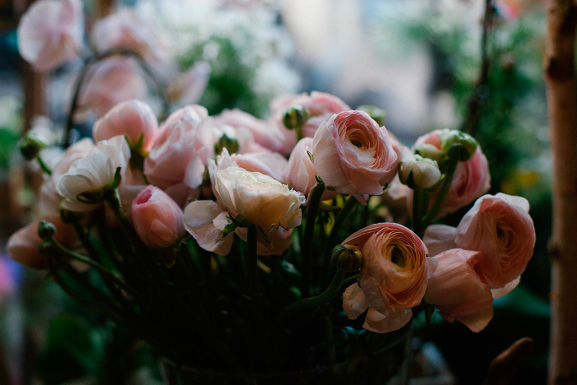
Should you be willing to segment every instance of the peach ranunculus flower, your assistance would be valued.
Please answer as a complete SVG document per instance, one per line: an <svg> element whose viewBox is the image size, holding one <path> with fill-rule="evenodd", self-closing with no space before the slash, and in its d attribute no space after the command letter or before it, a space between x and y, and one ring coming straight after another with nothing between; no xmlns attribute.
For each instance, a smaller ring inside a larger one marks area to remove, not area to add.
<svg viewBox="0 0 577 385"><path fill-rule="evenodd" d="M106 115L96 121L93 128L93 137L96 142L109 139L120 134L126 136L128 143L132 149L142 140L141 145L141 150L148 151L151 147L158 132L158 122L156 117L149 105L141 101L133 99L119 104L106 113Z"/></svg>
<svg viewBox="0 0 577 385"><path fill-rule="evenodd" d="M343 296L343 307L346 314L350 319L355 319L369 308L363 327L369 330L382 333L397 330L404 326L412 317L412 308L420 304L426 290L428 277L435 269L436 265L434 260L426 257L427 249L424 243L410 229L395 223L381 223L369 226L353 234L346 239L342 244L358 246L362 252L363 260L358 282L347 288Z"/></svg>
<svg viewBox="0 0 577 385"><path fill-rule="evenodd" d="M135 11L125 7L97 21L92 28L91 37L91 42L99 53L116 49L123 49L132 51L138 54L149 63L154 64L167 64L170 56L168 48L167 38L163 36L161 31L155 24L141 18Z"/></svg>
<svg viewBox="0 0 577 385"><path fill-rule="evenodd" d="M55 69L61 65L78 57L83 45L84 23L81 0L62 0L58 1L46 0L34 2L20 20L17 30L19 52L25 60L32 64L35 70L43 72Z"/></svg>
<svg viewBox="0 0 577 385"><path fill-rule="evenodd" d="M392 142L385 127L381 127L366 113L362 111L346 111L332 116L327 122L323 122L316 132L313 141L313 162L319 175L327 186L342 194L352 194L363 203L366 203L364 194L377 195L383 194L383 186L392 181L397 172L399 161L399 157L393 147Z"/></svg>
<svg viewBox="0 0 577 385"><path fill-rule="evenodd" d="M490 174L488 166L488 162L479 145L475 153L472 158L464 162L459 162L455 171L448 194L437 217L440 218L455 211L464 206L472 202L490 190ZM417 139L415 143L415 147L424 144L432 145L440 151L442 143L439 136L448 131L447 128L442 130L436 130ZM433 192L429 201L430 205L434 204L436 196Z"/></svg>
<svg viewBox="0 0 577 385"><path fill-rule="evenodd" d="M215 188L227 209L235 216L239 214L251 223L260 227L268 234L274 232L280 227L289 230L301 224L302 212L300 207L306 199L302 194L290 189L285 185L266 175L256 172L250 172L238 167L229 167L216 172L216 183Z"/></svg>
<svg viewBox="0 0 577 385"><path fill-rule="evenodd" d="M283 120L283 116L286 109L295 106L303 106L307 113L308 118L302 128L304 137L314 137L316 131L322 123L330 119L332 115L351 110L349 106L337 97L327 93L313 91L310 95L303 93L299 95L288 95L279 97L271 102L271 112L273 116L273 120L276 125L280 125L284 127Z"/></svg>
<svg viewBox="0 0 577 385"><path fill-rule="evenodd" d="M132 221L136 231L141 240L151 249L165 248L171 246L179 240L185 233L183 222L183 211L166 193L157 187L150 185L139 193L132 203L132 211L131 209Z"/></svg>
<svg viewBox="0 0 577 385"><path fill-rule="evenodd" d="M67 248L74 246L79 242L74 228L70 225L65 224L61 219L59 214L44 217L34 221L11 235L6 246L7 252L10 257L25 266L43 269L48 267L48 262L45 256L41 254L38 248L42 240L38 234L39 223L43 219L51 223L55 226L56 230L52 238L63 246Z"/></svg>
<svg viewBox="0 0 577 385"><path fill-rule="evenodd" d="M81 91L79 101L79 105L83 111L91 109L95 112L98 117L103 116L116 105L122 102L133 99L144 99L147 93L147 88L146 83L141 75L136 61L132 58L113 56L94 64L91 75Z"/></svg>
<svg viewBox="0 0 577 385"><path fill-rule="evenodd" d="M101 141L84 157L77 160L72 164L67 172L58 179L57 188L61 196L63 197L62 206L71 211L76 211L80 212L93 210L98 207L101 202L100 192L110 187L114 182L117 169L120 166L122 176L127 167L130 156L130 150L124 136L117 136L107 141Z"/></svg>
<svg viewBox="0 0 577 385"><path fill-rule="evenodd" d="M439 315L451 323L456 319L464 324L472 331L478 332L484 329L493 316L493 298L490 288L484 283L475 270L478 260L477 256L480 252L460 249L452 249L443 252L432 258L438 262L437 269L429 278L424 298L426 302L439 310Z"/></svg>
<svg viewBox="0 0 577 385"><path fill-rule="evenodd" d="M196 188L202 184L204 171L208 160L214 155L214 144L212 130L212 119L208 117L208 112L203 106L191 105L173 112L161 126L160 130L144 163L144 172L150 182L164 189L180 184L184 184L189 188Z"/></svg>
<svg viewBox="0 0 577 385"><path fill-rule="evenodd" d="M499 193L494 196L486 195L478 199L473 207L462 219L457 228L440 225L429 226L425 232L424 241L434 247L436 252L457 247L480 252L473 257L475 269L481 280L489 286L495 298L505 295L515 288L533 253L536 237L533 221L529 215L529 203L525 198Z"/></svg>

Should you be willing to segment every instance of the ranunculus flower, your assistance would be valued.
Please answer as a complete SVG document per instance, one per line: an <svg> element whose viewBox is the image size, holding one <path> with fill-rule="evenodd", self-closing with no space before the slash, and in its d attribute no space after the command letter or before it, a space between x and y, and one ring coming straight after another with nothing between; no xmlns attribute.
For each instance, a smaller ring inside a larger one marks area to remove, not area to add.
<svg viewBox="0 0 577 385"><path fill-rule="evenodd" d="M529 215L529 203L525 198L499 193L494 196L486 195L477 200L474 206L462 219L457 228L439 225L429 226L425 233L425 242L429 243L438 251L450 249L456 247L480 252L474 256L475 262L474 267L481 280L491 288L495 298L506 294L516 286L520 277L532 255L536 238L533 221Z"/></svg>
<svg viewBox="0 0 577 385"><path fill-rule="evenodd" d="M85 138L69 146L60 160L52 168L52 175L42 183L39 193L39 208L42 215L58 215L60 212L60 206L62 198L57 189L57 184L60 177L69 171L71 165L76 161L85 156L95 147L93 142L90 138Z"/></svg>
<svg viewBox="0 0 577 385"><path fill-rule="evenodd" d="M91 75L82 90L79 100L79 105L85 110L92 109L99 117L105 114L116 105L122 102L133 99L143 99L147 93L147 86L139 71L138 65L133 58L114 56L105 59L95 64Z"/></svg>
<svg viewBox="0 0 577 385"><path fill-rule="evenodd" d="M381 195L383 191L383 186L393 180L398 168L399 158L392 145L385 127L379 127L375 121L366 113L362 111L347 111L332 116L327 122L323 122L315 134L313 142L313 161L319 175L327 187L332 187L336 192L344 194L353 194L364 204L363 194Z"/></svg>
<svg viewBox="0 0 577 385"><path fill-rule="evenodd" d="M303 106L309 116L302 128L303 137L314 137L316 131L322 123L330 119L332 115L351 110L349 106L337 97L327 93L313 91L310 95L303 93L299 95L288 95L277 98L271 102L271 111L275 124L284 126L283 121L283 116L286 109L298 105Z"/></svg>
<svg viewBox="0 0 577 385"><path fill-rule="evenodd" d="M166 63L169 56L167 41L155 24L141 18L132 10L128 8L122 8L117 11L97 21L92 28L91 41L98 52L103 52L115 49L123 49L132 51L137 53L145 59L148 63L157 64Z"/></svg>
<svg viewBox="0 0 577 385"><path fill-rule="evenodd" d="M78 52L82 50L84 25L81 0L62 0L58 1L42 0L34 2L22 17L17 30L19 52L25 60L32 64L35 70L44 72L55 69L61 65L78 57Z"/></svg>
<svg viewBox="0 0 577 385"><path fill-rule="evenodd" d="M476 263L479 252L460 249L451 249L440 254L433 258L439 263L436 270L429 278L424 300L438 309L440 316L450 322L456 319L464 324L475 333L484 329L493 316L493 298L490 288L482 282L474 268Z"/></svg>
<svg viewBox="0 0 577 385"><path fill-rule="evenodd" d="M150 182L164 189L182 183L191 188L196 188L202 184L203 176L206 163L214 154L214 144L212 134L212 121L204 107L192 105L178 110L171 114L165 122L161 125L160 130L148 155L145 160L144 167L145 174Z"/></svg>
<svg viewBox="0 0 577 385"><path fill-rule="evenodd" d="M438 215L439 218L451 213L472 202L487 192L490 188L490 173L488 167L488 162L479 145L477 149L472 158L464 162L459 162L455 171L448 194ZM441 141L438 136L449 130L447 128L442 130L436 130L417 139L415 147L425 144L430 144L441 150ZM429 202L432 207L436 198L436 194L431 194Z"/></svg>
<svg viewBox="0 0 577 385"><path fill-rule="evenodd" d="M272 151L287 155L290 153L296 142L296 136L293 144L287 143L285 135L281 129L271 123L268 123L238 109L225 110L218 115L214 117L216 126L227 125L239 130L244 129L250 131L256 143L263 147Z"/></svg>
<svg viewBox="0 0 577 385"><path fill-rule="evenodd" d="M267 175L280 182L283 182L283 175L288 166L288 161L281 155L277 153L257 152L258 153L236 154L230 155L231 161L239 167L251 172L258 172Z"/></svg>
<svg viewBox="0 0 577 385"><path fill-rule="evenodd" d="M197 104L203 94L210 78L211 69L209 64L205 62L198 62L184 73L178 76L169 86L168 92L170 99L180 105Z"/></svg>
<svg viewBox="0 0 577 385"><path fill-rule="evenodd" d="M107 112L105 116L96 121L93 128L93 136L95 141L106 140L118 135L125 135L131 147L137 146L142 137L142 150L147 151L150 149L158 131L158 123L155 115L150 107L145 103L138 100L131 100L120 103Z"/></svg>
<svg viewBox="0 0 577 385"><path fill-rule="evenodd" d="M312 155L313 147L313 138L302 138L297 144L291 153L288 163L288 167L285 171L283 180L292 188L308 197L310 192L317 184L316 178L317 172L315 167L308 153L309 151ZM325 190L321 200L325 200L333 198L338 193L327 190Z"/></svg>
<svg viewBox="0 0 577 385"><path fill-rule="evenodd" d="M302 216L301 205L305 200L304 196L270 177L257 172L250 172L238 167L229 167L216 172L216 189L223 203L234 216L240 214L251 223L259 226L268 233L276 231L279 226L285 229L291 229L301 224Z"/></svg>
<svg viewBox="0 0 577 385"><path fill-rule="evenodd" d="M71 211L88 211L97 208L99 204L97 201L92 202L84 198L87 193L91 195L100 190L107 188L112 185L117 168L120 167L121 171L126 169L130 155L130 150L124 136L118 136L106 141L101 141L84 157L74 162L70 167L69 171L60 177L57 184L57 189L64 199L62 203L63 207Z"/></svg>
<svg viewBox="0 0 577 385"><path fill-rule="evenodd" d="M350 319L355 319L369 307L363 327L369 330L383 333L397 330L405 325L412 316L411 308L420 304L426 289L428 276L435 270L435 261L427 257L427 247L412 231L401 225L393 223L382 223L369 226L349 236L342 244L355 245L360 248L363 256L363 262L359 277L359 282L354 284L347 288L343 296L343 303L344 311Z"/></svg>
<svg viewBox="0 0 577 385"><path fill-rule="evenodd" d="M38 234L38 227L41 219L37 219L12 235L9 239L6 247L9 257L26 266L43 269L48 267L48 262L46 257L39 253L38 247L42 241ZM67 248L73 247L78 241L74 228L70 225L63 224L59 214L41 218L51 223L57 228L52 238Z"/></svg>
<svg viewBox="0 0 577 385"><path fill-rule="evenodd" d="M151 249L165 248L171 246L175 243L184 235L185 231L183 223L183 212L179 206L163 191L157 187L150 185L139 193L132 203L132 221L137 233L142 241Z"/></svg>
<svg viewBox="0 0 577 385"><path fill-rule="evenodd" d="M399 178L403 183L413 187L415 186L421 188L427 189L433 187L441 179L441 174L437 162L431 159L421 157L420 155L414 155L405 161L403 158L399 171Z"/></svg>

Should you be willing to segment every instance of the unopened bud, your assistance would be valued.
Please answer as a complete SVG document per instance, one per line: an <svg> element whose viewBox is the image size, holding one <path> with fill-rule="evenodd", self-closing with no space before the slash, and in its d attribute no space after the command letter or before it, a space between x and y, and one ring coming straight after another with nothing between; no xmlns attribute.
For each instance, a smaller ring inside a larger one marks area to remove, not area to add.
<svg viewBox="0 0 577 385"><path fill-rule="evenodd" d="M354 272L359 270L362 266L363 260L361 251L358 246L350 245L337 245L333 250L331 260L332 264L338 268L347 272Z"/></svg>
<svg viewBox="0 0 577 385"><path fill-rule="evenodd" d="M419 155L414 155L413 157L406 160L401 163L399 173L399 177L402 183L414 189L416 187L427 189L431 188L439 182L441 175L437 162L431 159L425 158Z"/></svg>
<svg viewBox="0 0 577 385"><path fill-rule="evenodd" d="M303 106L299 105L294 106L289 108L284 112L283 119L283 123L287 129L296 129L303 126L306 122L308 118L308 114Z"/></svg>
<svg viewBox="0 0 577 385"><path fill-rule="evenodd" d="M417 154L425 158L431 159L439 163L443 162L448 158L445 152L430 144L423 143L417 146L414 150L415 154Z"/></svg>
<svg viewBox="0 0 577 385"><path fill-rule="evenodd" d="M26 160L32 160L36 158L41 150L47 147L47 144L38 135L33 133L28 133L24 138L21 144L20 149L22 154Z"/></svg>
<svg viewBox="0 0 577 385"><path fill-rule="evenodd" d="M223 149L226 148L230 154L238 152L239 148L239 143L237 139L231 135L232 136L228 136L225 132L218 140L215 146L215 152L217 155L221 154Z"/></svg>
<svg viewBox="0 0 577 385"><path fill-rule="evenodd" d="M376 121L379 126L384 126L385 122L386 115L386 111L382 109L372 105L362 105L358 107L357 106L357 110L363 111L367 113L372 119Z"/></svg>
<svg viewBox="0 0 577 385"><path fill-rule="evenodd" d="M475 153L478 145L476 140L470 135L461 131L455 130L447 130L439 134L439 138L441 142L442 149L445 150L449 158L456 161L465 161L470 159Z"/></svg>
<svg viewBox="0 0 577 385"><path fill-rule="evenodd" d="M48 239L52 237L55 233L56 231L56 227L51 223L44 220L43 220L39 222L38 230L38 234L41 239Z"/></svg>

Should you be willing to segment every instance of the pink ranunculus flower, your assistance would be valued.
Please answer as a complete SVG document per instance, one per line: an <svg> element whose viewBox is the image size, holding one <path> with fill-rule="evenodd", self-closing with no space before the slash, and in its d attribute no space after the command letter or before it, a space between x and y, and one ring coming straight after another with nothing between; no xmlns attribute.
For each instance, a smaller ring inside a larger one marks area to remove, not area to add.
<svg viewBox="0 0 577 385"><path fill-rule="evenodd" d="M105 114L116 105L122 102L133 99L142 99L146 96L147 88L145 81L141 75L137 64L133 58L113 56L103 60L95 64L93 70L92 74L81 91L81 95L79 101L79 106L85 111L91 109L100 117Z"/></svg>
<svg viewBox="0 0 577 385"><path fill-rule="evenodd" d="M327 93L313 91L310 95L303 93L299 95L288 95L277 98L271 102L271 111L273 119L276 124L284 127L283 120L283 116L286 109L298 105L303 106L308 114L308 118L302 129L304 137L314 137L316 131L323 122L329 120L332 115L351 110L349 106L337 97Z"/></svg>
<svg viewBox="0 0 577 385"><path fill-rule="evenodd" d="M309 155L309 151L312 155L313 147L313 138L302 138L297 144L291 153L288 163L288 167L285 171L284 176L284 181L292 188L308 197L310 192L317 184L316 178L317 172L315 167ZM322 197L322 200L330 199L337 195L336 192L325 190Z"/></svg>
<svg viewBox="0 0 577 385"><path fill-rule="evenodd" d="M151 249L165 248L171 246L179 240L185 233L185 229L183 223L183 212L179 206L163 191L157 187L150 185L139 193L132 203L132 220L137 233L142 241Z"/></svg>
<svg viewBox="0 0 577 385"><path fill-rule="evenodd" d="M131 148L136 146L142 140L142 150L148 151L151 147L158 131L158 122L155 115L150 107L146 103L135 99L123 102L115 106L102 117L95 122L93 130L93 136L95 141L106 140L118 135L125 135Z"/></svg>
<svg viewBox="0 0 577 385"><path fill-rule="evenodd" d="M77 58L83 44L84 24L81 0L64 0L58 1L42 0L33 3L20 20L17 31L19 52L25 60L32 64L35 70L44 72L52 70L67 62Z"/></svg>
<svg viewBox="0 0 577 385"><path fill-rule="evenodd" d="M392 181L397 172L399 162L399 158L392 145L385 127L381 127L366 113L362 111L346 111L332 116L327 122L323 122L316 132L313 141L313 161L319 175L327 186L342 194L352 194L365 204L364 194L379 195L383 194L383 186Z"/></svg>
<svg viewBox="0 0 577 385"><path fill-rule="evenodd" d="M269 150L286 155L290 153L296 142L296 136L293 144L287 143L285 135L281 129L269 122L264 121L238 109L225 110L218 115L214 117L216 126L227 125L239 130L247 130L252 134L255 143Z"/></svg>
<svg viewBox="0 0 577 385"><path fill-rule="evenodd" d="M474 332L478 332L484 329L493 316L493 297L490 289L481 279L475 270L475 266L478 260L476 257L480 252L459 249L453 249L442 252L433 258L439 263L437 269L429 278L424 300L431 305L435 306L439 311L439 315L450 322L457 320L461 322Z"/></svg>
<svg viewBox="0 0 577 385"><path fill-rule="evenodd" d="M358 246L362 252L363 262L359 277L359 282L347 288L343 296L343 303L344 311L350 319L355 319L369 307L363 327L369 330L383 333L397 330L405 325L412 316L411 308L420 304L426 290L428 277L435 269L436 265L434 260L426 257L427 249L424 243L412 231L401 225L393 223L382 223L369 226L353 234L346 239L342 244Z"/></svg>
<svg viewBox="0 0 577 385"><path fill-rule="evenodd" d="M207 86L210 76L211 70L210 65L206 62L198 62L188 70L178 76L175 80L171 81L168 91L170 99L180 105L197 104L201 98Z"/></svg>
<svg viewBox="0 0 577 385"><path fill-rule="evenodd" d="M79 242L74 228L70 225L64 224L59 215L51 215L34 221L12 235L9 239L6 248L9 256L18 262L28 267L43 269L48 267L48 262L45 256L39 253L38 247L42 241L38 234L38 227L41 220L43 219L53 224L56 229L53 239L65 247L70 248L74 246Z"/></svg>
<svg viewBox="0 0 577 385"><path fill-rule="evenodd" d="M123 49L135 52L151 64L167 64L170 56L167 39L156 25L148 20L144 20L134 11L128 8L122 8L117 11L97 21L92 28L91 41L97 51L101 53L115 49Z"/></svg>
<svg viewBox="0 0 577 385"><path fill-rule="evenodd" d="M472 202L487 192L490 188L490 174L488 166L488 162L479 144L475 153L472 158L464 162L459 162L455 171L448 194L437 217L440 218L455 211L464 206ZM449 129L436 130L417 139L415 147L421 144L428 144L432 145L438 149L441 149L441 142L438 135ZM433 205L437 195L432 193L429 201L431 206Z"/></svg>
<svg viewBox="0 0 577 385"><path fill-rule="evenodd" d="M145 174L151 183L165 189L179 184L183 184L190 188L196 188L202 184L206 162L214 155L214 144L212 134L212 121L205 108L197 105L191 105L173 112L161 126L158 134L148 155L145 160L144 167Z"/></svg>
<svg viewBox="0 0 577 385"><path fill-rule="evenodd" d="M529 203L525 198L499 193L495 196L486 195L477 200L474 206L462 219L457 228L440 225L429 226L426 231L424 241L438 252L457 247L468 250L479 251L474 257L474 267L481 280L489 286L495 298L505 295L517 286L520 277L532 255L536 238L533 221L529 215Z"/></svg>

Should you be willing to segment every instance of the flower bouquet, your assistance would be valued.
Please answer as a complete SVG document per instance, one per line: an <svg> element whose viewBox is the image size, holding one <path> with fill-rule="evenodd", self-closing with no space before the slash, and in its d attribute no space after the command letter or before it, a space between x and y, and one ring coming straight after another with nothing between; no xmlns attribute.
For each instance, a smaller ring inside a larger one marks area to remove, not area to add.
<svg viewBox="0 0 577 385"><path fill-rule="evenodd" d="M383 125L384 111L366 105L353 110L336 96L317 92L281 97L272 102L269 120L262 120L239 110L228 110L211 117L202 105L186 105L159 122L152 109L143 101L131 100L117 104L93 124L92 137L72 143L57 161L45 162L40 151L46 145L32 133L23 140L22 151L27 159L40 161L45 176L38 196L41 215L38 219L13 235L8 242L9 255L27 266L48 269L51 277L74 299L150 343L159 352L167 383L288 383L364 383L383 381L410 363L412 323L421 314L429 322L435 310L447 321L459 320L475 333L483 329L493 317L493 299L505 295L516 286L533 252L535 233L526 199L504 194L484 195L490 187L487 160L474 138L458 130L437 130L418 139L410 150L401 144ZM439 219L474 202L456 228L436 223ZM65 39L42 53L52 58L69 41Z"/></svg>

